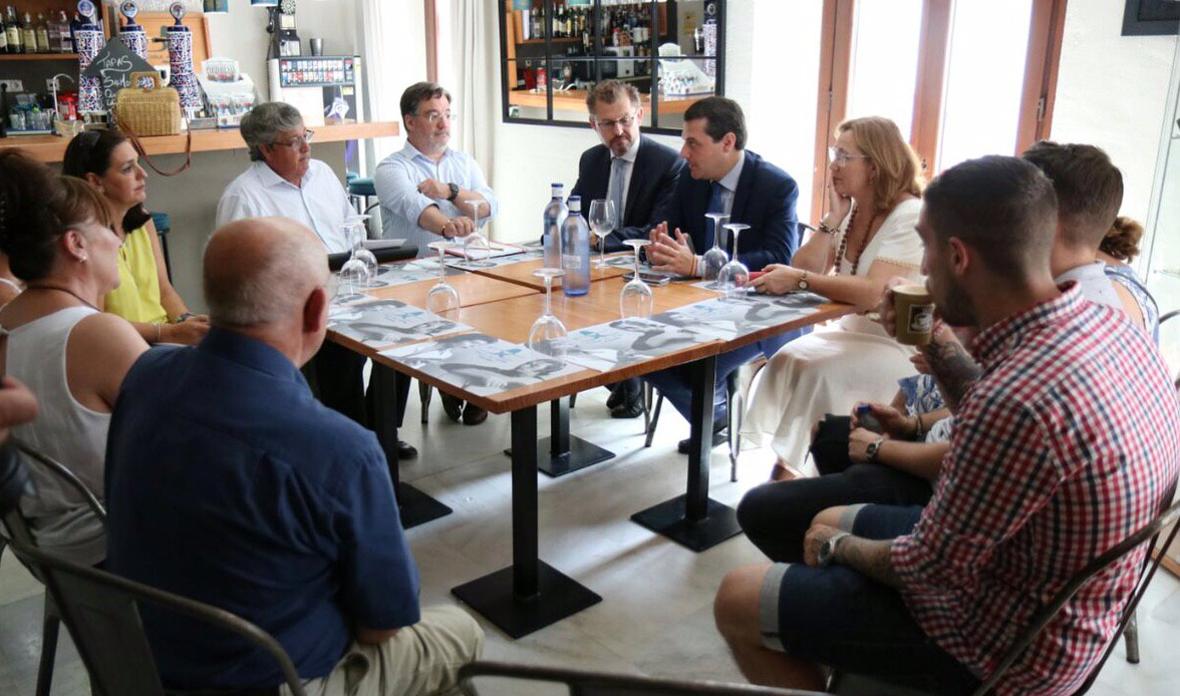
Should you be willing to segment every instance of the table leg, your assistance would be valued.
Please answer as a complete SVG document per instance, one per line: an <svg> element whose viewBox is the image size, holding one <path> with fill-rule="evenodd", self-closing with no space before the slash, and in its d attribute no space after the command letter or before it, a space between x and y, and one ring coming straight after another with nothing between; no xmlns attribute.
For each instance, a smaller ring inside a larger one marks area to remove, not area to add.
<svg viewBox="0 0 1180 696"><path fill-rule="evenodd" d="M537 440L536 405L512 412L512 451L513 565L454 588L453 594L514 639L527 635L601 601L601 597L542 561L538 558L538 490L536 468L538 445Z"/></svg>
<svg viewBox="0 0 1180 696"><path fill-rule="evenodd" d="M716 357L708 357L692 363L691 369L692 390L691 411L691 426L686 495L678 496L632 515L632 521L663 535L694 551L704 551L741 532L734 509L708 498L710 456L712 451L713 403Z"/></svg>
<svg viewBox="0 0 1180 696"><path fill-rule="evenodd" d="M396 384L397 374L394 369L373 361L370 390L374 390L374 404L373 423L378 440L386 455L390 474L398 504L402 527L407 529L450 514L452 509L408 483L400 481L399 468L397 425L399 413Z"/></svg>
<svg viewBox="0 0 1180 696"><path fill-rule="evenodd" d="M537 468L548 476L559 477L615 457L613 453L584 439L570 434L569 421L569 402L562 399L555 399L550 403L551 415L551 436L540 441L538 451Z"/></svg>

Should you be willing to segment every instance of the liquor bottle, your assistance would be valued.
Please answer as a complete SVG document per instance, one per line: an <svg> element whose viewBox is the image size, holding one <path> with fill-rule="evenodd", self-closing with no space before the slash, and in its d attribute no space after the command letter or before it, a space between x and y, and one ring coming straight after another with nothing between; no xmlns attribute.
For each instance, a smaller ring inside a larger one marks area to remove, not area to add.
<svg viewBox="0 0 1180 696"><path fill-rule="evenodd" d="M54 24L55 24L58 36L58 42L54 47L55 52L64 53L71 53L75 50L74 45L72 29L69 18L64 10L59 10Z"/></svg>
<svg viewBox="0 0 1180 696"><path fill-rule="evenodd" d="M51 52L51 42L49 34L49 28L43 13L38 13L36 25L36 40L38 53L47 53Z"/></svg>
<svg viewBox="0 0 1180 696"><path fill-rule="evenodd" d="M569 197L569 213L561 227L561 255L563 272L563 293L568 296L577 296L586 294L589 290L590 280L589 228L586 220L582 217L580 196Z"/></svg>
<svg viewBox="0 0 1180 696"><path fill-rule="evenodd" d="M545 266L549 268L562 268L562 229L569 212L563 198L563 183L551 183L551 199L544 209L543 222L543 234L542 239L544 254Z"/></svg>
<svg viewBox="0 0 1180 696"><path fill-rule="evenodd" d="M7 6L7 17L5 23L6 34L8 45L8 53L14 54L19 53L23 53L23 34L19 19L13 6Z"/></svg>
<svg viewBox="0 0 1180 696"><path fill-rule="evenodd" d="M7 39L7 34L3 16L4 15L0 14L0 54L4 54L9 53Z"/></svg>
<svg viewBox="0 0 1180 696"><path fill-rule="evenodd" d="M23 51L26 53L36 53L37 47L36 29L29 12L25 12L22 27L22 35Z"/></svg>

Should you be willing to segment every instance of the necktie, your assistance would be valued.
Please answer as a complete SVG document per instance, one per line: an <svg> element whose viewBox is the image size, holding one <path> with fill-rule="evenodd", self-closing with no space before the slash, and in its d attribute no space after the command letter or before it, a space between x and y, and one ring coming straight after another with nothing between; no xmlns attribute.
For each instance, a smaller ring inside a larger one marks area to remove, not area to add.
<svg viewBox="0 0 1180 696"><path fill-rule="evenodd" d="M623 194L625 179L630 162L616 156L612 161L612 167L609 185L608 197L614 204L618 228L623 227L624 215L624 203Z"/></svg>

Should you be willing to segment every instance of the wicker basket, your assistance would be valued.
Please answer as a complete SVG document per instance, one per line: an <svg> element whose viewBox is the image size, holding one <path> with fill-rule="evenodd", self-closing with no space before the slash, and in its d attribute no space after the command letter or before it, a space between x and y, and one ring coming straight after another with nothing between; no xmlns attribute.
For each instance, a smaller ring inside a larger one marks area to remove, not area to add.
<svg viewBox="0 0 1180 696"><path fill-rule="evenodd" d="M154 72L136 72L131 75L133 85L142 85L150 81L152 87L130 87L118 90L115 109L118 124L138 136L176 135L181 132L181 115L178 92L174 88L161 86L159 75Z"/></svg>

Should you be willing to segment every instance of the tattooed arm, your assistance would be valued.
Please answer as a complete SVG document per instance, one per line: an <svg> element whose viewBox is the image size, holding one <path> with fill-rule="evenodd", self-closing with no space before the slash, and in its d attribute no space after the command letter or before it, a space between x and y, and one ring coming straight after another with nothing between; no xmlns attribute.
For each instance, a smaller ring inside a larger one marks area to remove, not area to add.
<svg viewBox="0 0 1180 696"><path fill-rule="evenodd" d="M944 400L952 413L957 412L959 404L972 384L980 378L982 371L971 355L948 327L940 322L936 327L930 343L920 348L937 383Z"/></svg>
<svg viewBox="0 0 1180 696"><path fill-rule="evenodd" d="M887 586L900 589L902 585L902 581L893 568L891 558L891 540L871 540L849 535L842 538L837 545L832 561L852 568ZM819 551L824 542L842 531L824 524L814 523L806 534L804 541L804 560L809 565L817 565Z"/></svg>

